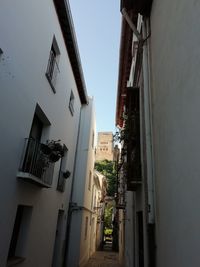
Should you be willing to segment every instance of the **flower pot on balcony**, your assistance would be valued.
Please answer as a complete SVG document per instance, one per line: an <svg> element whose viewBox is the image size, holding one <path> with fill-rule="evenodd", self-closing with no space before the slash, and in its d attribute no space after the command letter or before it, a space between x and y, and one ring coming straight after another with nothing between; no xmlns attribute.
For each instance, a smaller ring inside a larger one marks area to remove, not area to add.
<svg viewBox="0 0 200 267"><path fill-rule="evenodd" d="M50 163L51 162L55 163L56 162L61 158L60 154L57 153L57 152L52 152L49 156Z"/></svg>
<svg viewBox="0 0 200 267"><path fill-rule="evenodd" d="M52 150L49 146L45 144L41 144L40 148L41 146L41 152L42 150L43 154L48 155L50 155L52 151Z"/></svg>
<svg viewBox="0 0 200 267"><path fill-rule="evenodd" d="M63 146L59 143L57 142L59 141L51 141L48 145L48 147L52 150L50 151L55 151L60 154L61 157L65 156L64 155L64 151Z"/></svg>
<svg viewBox="0 0 200 267"><path fill-rule="evenodd" d="M49 140L45 143L47 144L41 144L40 148L43 154L47 157L49 161L54 163L58 161L58 160L64 156L64 149L63 145L59 144L60 140L56 141L53 140L49 141Z"/></svg>

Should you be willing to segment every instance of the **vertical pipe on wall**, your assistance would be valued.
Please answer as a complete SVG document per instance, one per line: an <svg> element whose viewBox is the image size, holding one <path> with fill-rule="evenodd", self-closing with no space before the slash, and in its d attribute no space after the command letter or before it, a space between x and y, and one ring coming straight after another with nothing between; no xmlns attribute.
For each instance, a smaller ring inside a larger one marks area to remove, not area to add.
<svg viewBox="0 0 200 267"><path fill-rule="evenodd" d="M77 161L77 157L78 145L80 132L81 116L81 112L84 106L82 106L79 112L78 132L77 137L76 147L75 154L74 165L73 170L73 174L71 184L70 198L68 210L67 222L66 229L66 234L64 247L63 252L64 250L63 262L62 266L65 267L67 266L68 258L69 240L70 229L71 223L71 218L73 211L77 210L72 207L71 205L73 198L74 181L75 177L75 170Z"/></svg>
<svg viewBox="0 0 200 267"><path fill-rule="evenodd" d="M144 84L143 88L144 98L144 119L145 135L147 168L147 187L148 209L148 213L147 217L148 221L148 254L149 254L148 258L149 266L155 266L155 233L154 233L156 218L155 196L154 163L153 149L152 122L152 108L151 91L150 58L150 52L149 39L146 39L143 49L143 66ZM143 22L143 38L145 39L150 33L150 29L149 20L145 19Z"/></svg>
<svg viewBox="0 0 200 267"><path fill-rule="evenodd" d="M143 64L144 86L144 115L145 119L146 139L146 143L147 165L147 173L148 193L149 211L148 222L151 223L155 223L155 200L154 195L155 191L154 189L155 185L154 180L153 156L153 147L152 126L152 112L151 107L150 74L149 52L149 50L148 39L144 44L143 51ZM149 33L149 29L147 21L143 21L143 33L146 37Z"/></svg>

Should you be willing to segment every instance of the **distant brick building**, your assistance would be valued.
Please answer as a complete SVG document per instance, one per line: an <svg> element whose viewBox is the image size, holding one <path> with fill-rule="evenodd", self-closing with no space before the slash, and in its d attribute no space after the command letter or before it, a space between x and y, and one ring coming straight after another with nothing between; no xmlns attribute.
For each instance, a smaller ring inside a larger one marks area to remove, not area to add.
<svg viewBox="0 0 200 267"><path fill-rule="evenodd" d="M96 161L100 160L104 160L105 159L113 161L113 133L111 132L99 132L98 135L97 145L96 156Z"/></svg>

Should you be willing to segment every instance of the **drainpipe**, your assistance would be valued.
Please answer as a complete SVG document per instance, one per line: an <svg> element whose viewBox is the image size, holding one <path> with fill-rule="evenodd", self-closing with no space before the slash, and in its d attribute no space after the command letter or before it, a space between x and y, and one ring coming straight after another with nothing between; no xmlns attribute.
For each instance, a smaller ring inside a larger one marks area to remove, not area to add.
<svg viewBox="0 0 200 267"><path fill-rule="evenodd" d="M156 257L155 238L156 235L155 230L156 215L155 194L155 183L154 164L153 143L153 139L152 132L153 134L152 121L151 90L150 55L148 42L143 48L143 70L144 84L143 88L144 98L144 111L145 137L146 149L147 179L148 189L147 187L148 193L148 224L148 262L149 266L155 266L155 255ZM150 31L149 24L147 20L143 20L143 36L147 36Z"/></svg>
<svg viewBox="0 0 200 267"><path fill-rule="evenodd" d="M144 92L145 120L146 135L147 157L147 170L148 176L147 174L148 180L148 200L150 205L149 210L149 223L155 223L155 198L154 194L155 194L154 170L153 165L154 167L153 160L153 148L152 141L153 143L152 130L152 118L151 113L152 115L151 101L150 80L150 70L149 51L149 47L147 44L143 49L144 53L143 54L143 62L144 84ZM144 32L145 30L144 35L146 35L149 31L148 27L148 23L143 22L144 25L145 23Z"/></svg>
<svg viewBox="0 0 200 267"><path fill-rule="evenodd" d="M65 244L64 249L64 254L63 265L61 266L66 267L67 265L68 255L69 241L69 237L71 225L71 219L72 213L78 210L81 210L81 207L77 207L76 205L73 205L72 201L74 185L75 173L75 169L77 161L77 155L79 139L80 132L81 116L82 106L79 113L79 115L78 132L76 145L75 156L73 171L72 181L71 186L70 199L68 211L67 223L66 230Z"/></svg>

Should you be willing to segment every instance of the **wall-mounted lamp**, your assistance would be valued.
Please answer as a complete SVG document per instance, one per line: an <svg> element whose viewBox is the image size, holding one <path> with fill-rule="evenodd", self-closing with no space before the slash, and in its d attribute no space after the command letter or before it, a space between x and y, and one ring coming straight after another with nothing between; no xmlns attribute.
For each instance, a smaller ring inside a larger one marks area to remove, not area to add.
<svg viewBox="0 0 200 267"><path fill-rule="evenodd" d="M65 179L69 178L70 174L71 174L70 171L66 170L67 171L63 172L63 176Z"/></svg>

